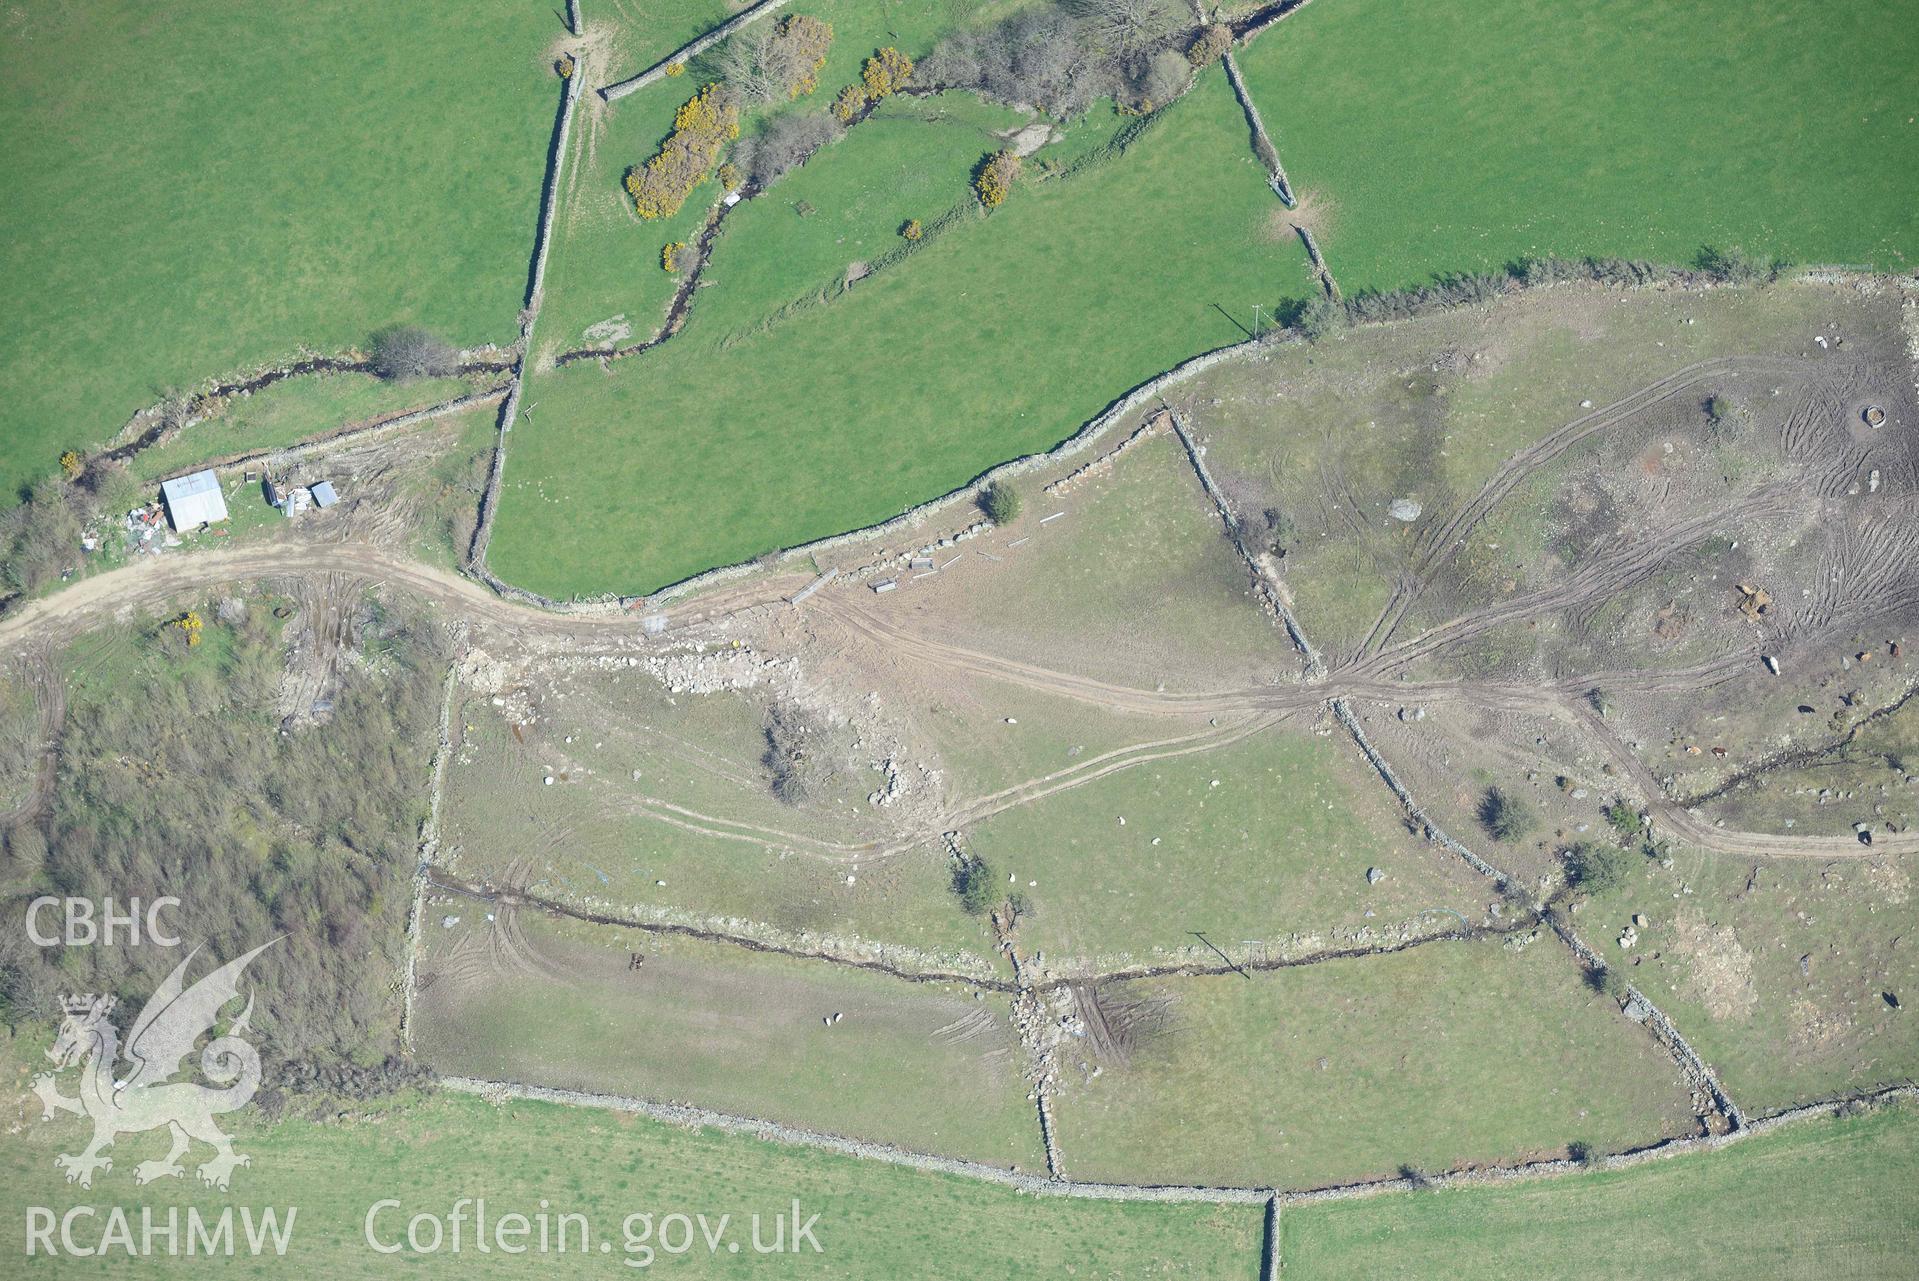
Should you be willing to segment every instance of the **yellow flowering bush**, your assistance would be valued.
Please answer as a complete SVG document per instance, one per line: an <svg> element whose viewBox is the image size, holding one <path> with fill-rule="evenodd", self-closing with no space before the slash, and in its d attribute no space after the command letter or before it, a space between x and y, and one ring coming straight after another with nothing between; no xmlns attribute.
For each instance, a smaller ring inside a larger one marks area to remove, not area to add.
<svg viewBox="0 0 1919 1281"><path fill-rule="evenodd" d="M684 75L685 71L685 63L676 62L668 65L663 74L668 78L677 78Z"/></svg>
<svg viewBox="0 0 1919 1281"><path fill-rule="evenodd" d="M843 87L833 104L831 109L834 115L843 123L850 123L867 104L866 93L857 85L848 85Z"/></svg>
<svg viewBox="0 0 1919 1281"><path fill-rule="evenodd" d="M686 249L685 243L676 241L665 244L661 251L661 265L663 270L669 273L676 273L679 269L679 254Z"/></svg>
<svg viewBox="0 0 1919 1281"><path fill-rule="evenodd" d="M69 449L60 455L59 464L65 476L70 480L78 479L84 468L83 459L76 451Z"/></svg>
<svg viewBox="0 0 1919 1281"><path fill-rule="evenodd" d="M1011 152L1002 150L986 157L975 172L974 187L982 206L990 210L1002 203L1021 170L1021 159Z"/></svg>
<svg viewBox="0 0 1919 1281"><path fill-rule="evenodd" d="M673 132L662 144L658 153L643 165L629 170L624 183L641 218L656 219L677 213L692 190L705 179L724 145L739 136L739 107L735 95L723 85L709 84L676 111Z"/></svg>
<svg viewBox="0 0 1919 1281"><path fill-rule="evenodd" d="M910 78L914 68L912 60L896 48L889 46L879 50L865 62L862 71L862 79L867 97L873 101L878 101L904 87Z"/></svg>
<svg viewBox="0 0 1919 1281"><path fill-rule="evenodd" d="M197 611L189 611L169 624L180 631L184 637L186 645L190 648L198 646L202 641L203 621Z"/></svg>
<svg viewBox="0 0 1919 1281"><path fill-rule="evenodd" d="M824 68L833 36L832 26L821 19L805 15L790 15L783 18L776 29L792 80L788 91L793 100L812 93L818 88L818 73Z"/></svg>
<svg viewBox="0 0 1919 1281"><path fill-rule="evenodd" d="M917 241L921 239L923 234L923 228L919 219L907 219L900 229L900 236L909 241Z"/></svg>

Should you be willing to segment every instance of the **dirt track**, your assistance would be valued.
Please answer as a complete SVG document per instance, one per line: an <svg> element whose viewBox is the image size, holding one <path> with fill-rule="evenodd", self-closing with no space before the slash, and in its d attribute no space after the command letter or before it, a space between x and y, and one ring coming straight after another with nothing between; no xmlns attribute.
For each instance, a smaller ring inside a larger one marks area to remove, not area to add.
<svg viewBox="0 0 1919 1281"><path fill-rule="evenodd" d="M939 819L945 826L974 821L1137 762L1228 743L1287 714L1314 711L1335 696L1375 702L1455 702L1491 710L1570 716L1634 783L1661 829L1704 849L1743 856L1833 859L1919 852L1919 834L1882 836L1869 848L1847 838L1773 835L1716 828L1670 800L1649 770L1603 720L1582 707L1576 693L1605 678L1621 689L1636 681L1649 691L1682 692L1725 680L1741 659L1720 659L1685 670L1582 677L1542 687L1490 681L1399 682L1382 679L1377 660L1332 670L1323 681L1188 694L1129 688L957 646L894 625L846 590L818 595L806 609L913 659L1013 682L1027 688L1137 715L1234 716L1236 722L1210 734L1183 736L1143 745L958 805ZM239 582L342 574L405 591L461 617L540 635L581 638L642 635L637 616L610 605L602 612L558 614L503 599L476 582L368 543L286 544L176 555L103 573L25 606L0 622L0 647L18 649L192 594ZM778 603L806 581L801 575L728 587L662 610L671 630ZM712 819L662 808L659 817L705 827ZM884 849L821 850L827 856L897 852L896 842ZM757 834L728 832L751 841Z"/></svg>
<svg viewBox="0 0 1919 1281"><path fill-rule="evenodd" d="M235 583L322 574L351 574L374 584L400 587L461 617L475 618L550 635L638 634L636 616L609 605L604 612L560 614L505 600L475 581L365 542L286 544L181 554L139 562L82 580L50 596L33 601L0 620L0 647L17 647L32 639L63 635L113 617L160 606L174 598ZM661 611L672 626L705 621L745 608L770 603L805 579L796 577L718 591Z"/></svg>

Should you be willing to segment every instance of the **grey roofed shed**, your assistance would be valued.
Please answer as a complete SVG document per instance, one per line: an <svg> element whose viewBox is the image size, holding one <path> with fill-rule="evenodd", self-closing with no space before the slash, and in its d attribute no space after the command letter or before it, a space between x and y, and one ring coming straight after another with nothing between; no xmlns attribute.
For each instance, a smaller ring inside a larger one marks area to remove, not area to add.
<svg viewBox="0 0 1919 1281"><path fill-rule="evenodd" d="M218 480L214 472L209 469L161 483L162 495L172 527L177 531L197 528L203 524L228 520L228 512Z"/></svg>
<svg viewBox="0 0 1919 1281"><path fill-rule="evenodd" d="M322 481L311 486L311 492L315 505L322 509L329 507L337 501L337 495L330 482Z"/></svg>

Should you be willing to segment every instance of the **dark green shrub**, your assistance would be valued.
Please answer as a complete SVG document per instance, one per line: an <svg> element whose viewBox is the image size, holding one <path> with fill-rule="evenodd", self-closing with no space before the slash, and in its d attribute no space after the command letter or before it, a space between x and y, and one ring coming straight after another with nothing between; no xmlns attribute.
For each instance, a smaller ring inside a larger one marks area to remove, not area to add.
<svg viewBox="0 0 1919 1281"><path fill-rule="evenodd" d="M991 910L996 901L997 878L990 864L981 858L974 856L962 859L955 864L952 875L952 889L959 899L962 907L969 915L980 916Z"/></svg>
<svg viewBox="0 0 1919 1281"><path fill-rule="evenodd" d="M1564 858L1569 884L1587 894L1602 894L1624 883L1633 868L1632 853L1614 846L1599 845L1589 842L1581 842L1566 851Z"/></svg>
<svg viewBox="0 0 1919 1281"><path fill-rule="evenodd" d="M1702 248L1697 260L1698 268L1717 281L1732 284L1752 284L1776 280L1785 263L1755 257L1737 246L1724 249L1708 246Z"/></svg>
<svg viewBox="0 0 1919 1281"><path fill-rule="evenodd" d="M1017 518L1021 510L1020 494L1005 480L995 480L985 488L979 499L979 506L989 519L1000 525L1008 524Z"/></svg>
<svg viewBox="0 0 1919 1281"><path fill-rule="evenodd" d="M1488 788L1482 797L1477 810L1478 819L1485 830L1494 840L1504 843L1521 839L1531 832L1536 823L1536 814L1521 802L1514 799L1497 786Z"/></svg>

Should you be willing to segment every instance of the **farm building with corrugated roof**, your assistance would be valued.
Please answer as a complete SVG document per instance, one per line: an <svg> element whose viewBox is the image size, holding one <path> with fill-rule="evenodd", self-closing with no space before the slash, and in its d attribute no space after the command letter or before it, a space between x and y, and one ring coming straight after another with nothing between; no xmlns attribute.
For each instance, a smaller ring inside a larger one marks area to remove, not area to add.
<svg viewBox="0 0 1919 1281"><path fill-rule="evenodd" d="M163 482L161 489L169 520L175 531L195 529L205 524L228 520L228 513L217 477L211 469Z"/></svg>

